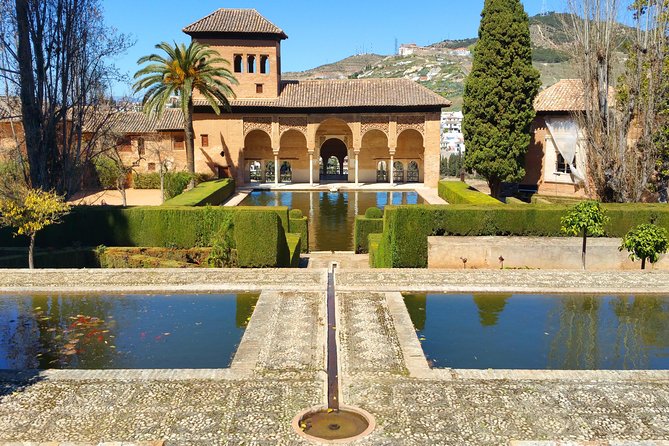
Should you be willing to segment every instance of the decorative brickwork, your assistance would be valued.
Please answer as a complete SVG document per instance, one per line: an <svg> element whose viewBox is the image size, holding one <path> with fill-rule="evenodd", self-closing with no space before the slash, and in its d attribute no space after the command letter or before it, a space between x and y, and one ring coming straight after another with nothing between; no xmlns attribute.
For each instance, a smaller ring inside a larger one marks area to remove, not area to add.
<svg viewBox="0 0 669 446"><path fill-rule="evenodd" d="M279 119L280 133L282 135L287 131L293 129L302 132L306 138L307 132L307 117L283 117Z"/></svg>
<svg viewBox="0 0 669 446"><path fill-rule="evenodd" d="M250 132L254 130L260 130L264 131L269 135L271 135L272 129L272 117L243 117L244 125L244 135L246 136Z"/></svg>
<svg viewBox="0 0 669 446"><path fill-rule="evenodd" d="M417 131L424 135L425 121L425 115L407 115L405 116L398 116L397 121L397 133L398 135L405 130L410 129L418 130Z"/></svg>
<svg viewBox="0 0 669 446"><path fill-rule="evenodd" d="M364 114L361 118L361 124L362 136L370 130L379 130L383 132L388 136L389 128L389 120L388 116L382 115L370 115L364 116Z"/></svg>

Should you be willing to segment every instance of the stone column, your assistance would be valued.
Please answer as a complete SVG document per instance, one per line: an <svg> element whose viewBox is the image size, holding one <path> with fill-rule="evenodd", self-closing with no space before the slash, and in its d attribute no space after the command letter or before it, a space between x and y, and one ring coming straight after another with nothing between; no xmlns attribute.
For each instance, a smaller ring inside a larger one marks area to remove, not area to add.
<svg viewBox="0 0 669 446"><path fill-rule="evenodd" d="M280 172L279 159L278 154L275 154L274 156L274 160L275 166L274 164L275 172L275 185L278 186L280 177Z"/></svg>
<svg viewBox="0 0 669 446"><path fill-rule="evenodd" d="M309 155L309 176L310 186L313 187L314 185L313 170L314 172L313 159L313 153L310 152Z"/></svg>
<svg viewBox="0 0 669 446"><path fill-rule="evenodd" d="M392 152L390 156L389 176L389 181L391 186L395 185L394 184L394 155Z"/></svg>
<svg viewBox="0 0 669 446"><path fill-rule="evenodd" d="M355 183L357 187L359 184L359 151L355 151Z"/></svg>

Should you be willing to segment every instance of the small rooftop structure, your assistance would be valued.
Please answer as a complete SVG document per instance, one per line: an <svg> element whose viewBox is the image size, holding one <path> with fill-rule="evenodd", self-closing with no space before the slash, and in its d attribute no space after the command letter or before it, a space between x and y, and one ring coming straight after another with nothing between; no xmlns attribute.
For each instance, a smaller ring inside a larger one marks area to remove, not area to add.
<svg viewBox="0 0 669 446"><path fill-rule="evenodd" d="M584 96L583 83L580 79L563 79L555 84L540 92L535 99L534 104L536 112L559 112L582 111L584 108L583 94Z"/></svg>
<svg viewBox="0 0 669 446"><path fill-rule="evenodd" d="M264 38L268 37L277 38L281 40L289 38L283 30L272 23L264 17L255 9L230 9L222 8L217 10L205 17L187 26L182 30L187 34L191 36L201 34L232 35L244 35L244 38Z"/></svg>

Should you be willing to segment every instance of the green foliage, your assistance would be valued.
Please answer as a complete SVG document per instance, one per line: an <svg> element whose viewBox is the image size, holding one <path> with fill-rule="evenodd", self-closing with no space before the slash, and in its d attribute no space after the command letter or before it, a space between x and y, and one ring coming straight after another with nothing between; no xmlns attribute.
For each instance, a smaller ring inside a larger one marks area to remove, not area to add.
<svg viewBox="0 0 669 446"><path fill-rule="evenodd" d="M561 220L561 229L563 233L572 236L602 236L605 234L604 227L610 219L604 214L606 214L600 203L596 201L583 201L572 208Z"/></svg>
<svg viewBox="0 0 669 446"><path fill-rule="evenodd" d="M427 236L453 235L458 236L563 236L562 227L562 219L569 208L557 205L496 206L458 205L414 205L412 206L389 206L385 208L383 233L378 249L375 253L375 261L378 267L397 268L427 268L428 245ZM621 237L634 226L651 221L664 228L669 228L669 209L666 205L656 204L611 204L603 206L610 219L605 225L604 232L608 237Z"/></svg>
<svg viewBox="0 0 669 446"><path fill-rule="evenodd" d="M383 230L383 218L370 218L366 216L356 216L354 230L354 244L356 253L365 253L369 252L368 238L370 234L381 233Z"/></svg>
<svg viewBox="0 0 669 446"><path fill-rule="evenodd" d="M533 61L541 63L558 63L565 62L570 60L570 56L565 52L549 48L533 47L532 52Z"/></svg>
<svg viewBox="0 0 669 446"><path fill-rule="evenodd" d="M645 262L647 259L651 263L656 263L659 259L660 255L666 253L669 245L669 237L668 232L665 228L646 223L642 224L631 230L623 237L621 245L619 248L620 252L624 249L629 252L629 256L633 261L638 259L642 261L642 269L645 269Z"/></svg>
<svg viewBox="0 0 669 446"><path fill-rule="evenodd" d="M256 211L236 213L233 220L235 229L234 234L238 257L238 265L243 268L286 267L290 265L290 255L285 233L280 219L275 213Z"/></svg>
<svg viewBox="0 0 669 446"><path fill-rule="evenodd" d="M310 249L309 244L309 231L308 218L300 215L302 215L301 211L297 210L299 211L300 217L296 218L289 216L290 228L290 232L293 233L300 234L301 238L301 242L300 244L302 253L308 253ZM298 214L292 212L296 210L292 210L291 213L293 216Z"/></svg>
<svg viewBox="0 0 669 446"><path fill-rule="evenodd" d="M368 219L378 219L383 218L383 211L380 209L376 207L371 207L366 210L364 216Z"/></svg>
<svg viewBox="0 0 669 446"><path fill-rule="evenodd" d="M104 189L115 189L124 187L127 176L129 172L129 169L123 165L121 161L105 155L99 155L94 160L94 165L100 186Z"/></svg>
<svg viewBox="0 0 669 446"><path fill-rule="evenodd" d="M301 210L299 209L291 209L289 213L289 218L298 220L303 218L303 214Z"/></svg>
<svg viewBox="0 0 669 446"><path fill-rule="evenodd" d="M210 254L206 260L207 264L211 267L218 268L233 267L237 267L237 252L235 248L234 231L232 220L228 220L221 225L216 233L211 240L211 244L212 248Z"/></svg>
<svg viewBox="0 0 669 446"><path fill-rule="evenodd" d="M472 188L464 182L458 181L440 181L438 185L438 193L441 198L452 204L469 204L492 205L502 205L501 202Z"/></svg>
<svg viewBox="0 0 669 446"><path fill-rule="evenodd" d="M0 200L3 199L15 201L20 201L28 192L28 187L26 183L26 177L24 174L23 169L19 161L8 159L0 160L0 183Z"/></svg>
<svg viewBox="0 0 669 446"><path fill-rule="evenodd" d="M289 256L290 260L289 265L292 268L299 268L300 264L301 242L302 244L301 234L295 234L287 233L286 236L286 240L289 252Z"/></svg>
<svg viewBox="0 0 669 446"><path fill-rule="evenodd" d="M196 178L196 176L188 172L171 172L165 174L164 178L165 200L169 200L183 193L190 182Z"/></svg>
<svg viewBox="0 0 669 446"><path fill-rule="evenodd" d="M105 268L181 268L204 267L207 265L206 259L210 255L211 249L207 248L176 249L160 248L144 248L113 247L102 250L96 250L100 267Z"/></svg>
<svg viewBox="0 0 669 446"><path fill-rule="evenodd" d="M233 179L228 178L224 179L201 183L193 189L180 194L166 201L162 206L192 206L219 205L226 201L235 191L235 183ZM189 174L188 179L184 178L186 182L183 186L185 187L191 179Z"/></svg>
<svg viewBox="0 0 669 446"><path fill-rule="evenodd" d="M472 70L466 81L463 110L464 114L463 129L467 150L465 157L465 166L468 170L477 172L488 180L493 196L499 197L502 182L518 182L524 177L524 158L530 143L530 126L535 116L533 102L541 84L539 73L532 65L532 53L528 17L519 0L485 0L479 32L479 40L475 47Z"/></svg>
<svg viewBox="0 0 669 446"><path fill-rule="evenodd" d="M379 245L381 241L382 234L369 234L368 238L369 254L369 263L370 267L375 268L382 268L383 266L378 259L379 249Z"/></svg>
<svg viewBox="0 0 669 446"><path fill-rule="evenodd" d="M138 189L160 189L160 174L155 172L151 173L143 173L133 172L133 188Z"/></svg>

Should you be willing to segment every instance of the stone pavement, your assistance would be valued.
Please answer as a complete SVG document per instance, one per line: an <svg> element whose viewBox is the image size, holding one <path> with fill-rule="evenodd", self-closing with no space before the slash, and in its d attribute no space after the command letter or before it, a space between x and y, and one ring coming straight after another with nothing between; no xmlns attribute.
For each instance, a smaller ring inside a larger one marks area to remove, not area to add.
<svg viewBox="0 0 669 446"><path fill-rule="evenodd" d="M325 363L325 270L267 271L234 270L191 275L182 271L126 271L118 272L94 271L0 271L0 289L4 293L34 289L56 292L75 286L107 290L117 285L124 289L153 287L154 291L243 289L262 291L261 297L230 369L209 371L58 371L19 375L8 373L0 374L0 442L130 442L164 440L166 446L243 445L302 445L308 443L291 431L290 420L302 409L325 403L326 390ZM345 404L361 407L375 415L378 429L355 445L509 445L511 441L527 441L518 446L594 445L599 446L665 446L669 438L669 372L573 372L566 374L543 372L432 370L425 368L413 347L418 342L412 327L407 325L408 313L397 301L397 290L493 289L497 286L523 290L558 289L561 284L579 283L579 291L619 290L669 293L669 274L627 273L594 274L523 271L472 272L384 271L343 270L337 274L338 326L340 357L341 398Z"/></svg>

